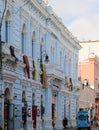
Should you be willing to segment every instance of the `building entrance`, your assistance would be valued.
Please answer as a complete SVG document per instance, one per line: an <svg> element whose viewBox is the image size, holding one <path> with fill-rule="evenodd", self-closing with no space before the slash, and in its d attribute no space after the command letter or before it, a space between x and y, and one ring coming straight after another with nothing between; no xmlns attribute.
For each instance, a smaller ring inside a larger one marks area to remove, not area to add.
<svg viewBox="0 0 99 130"><path fill-rule="evenodd" d="M6 88L4 95L4 130L8 130L12 129L13 125L13 120L11 120L11 111L12 107L11 109L12 104L10 103L10 99L11 95L10 97L10 92L9 88Z"/></svg>
<svg viewBox="0 0 99 130"><path fill-rule="evenodd" d="M8 126L9 128L9 100L5 102L4 105L4 130L9 130Z"/></svg>

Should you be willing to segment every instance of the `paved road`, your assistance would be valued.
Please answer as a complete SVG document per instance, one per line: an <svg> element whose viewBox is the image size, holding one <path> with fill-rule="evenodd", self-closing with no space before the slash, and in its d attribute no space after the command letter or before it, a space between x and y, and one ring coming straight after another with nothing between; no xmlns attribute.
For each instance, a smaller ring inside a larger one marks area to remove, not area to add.
<svg viewBox="0 0 99 130"><path fill-rule="evenodd" d="M92 126L91 130L99 130L99 127L95 127L93 128ZM76 128L68 128L70 129L66 128L65 130L76 130ZM83 129L81 130L85 130L87 129Z"/></svg>
<svg viewBox="0 0 99 130"><path fill-rule="evenodd" d="M99 130L99 127L93 127L95 128L91 128L91 130Z"/></svg>

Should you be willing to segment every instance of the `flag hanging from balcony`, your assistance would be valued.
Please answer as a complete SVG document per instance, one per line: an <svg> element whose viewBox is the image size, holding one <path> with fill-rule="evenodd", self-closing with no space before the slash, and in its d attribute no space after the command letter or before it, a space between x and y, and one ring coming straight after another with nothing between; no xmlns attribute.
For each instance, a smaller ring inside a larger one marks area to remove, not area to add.
<svg viewBox="0 0 99 130"><path fill-rule="evenodd" d="M46 69L46 65L42 64L42 68L41 71L42 69L41 80L42 86L43 88L47 88L47 80Z"/></svg>
<svg viewBox="0 0 99 130"><path fill-rule="evenodd" d="M70 83L69 88L70 86L70 90L71 92L73 88L72 79L73 78L69 78L69 85Z"/></svg>
<svg viewBox="0 0 99 130"><path fill-rule="evenodd" d="M33 59L33 68L32 77L34 81L36 76L36 71L35 62Z"/></svg>
<svg viewBox="0 0 99 130"><path fill-rule="evenodd" d="M11 56L15 57L15 60L18 61L18 59L15 54L15 48L12 46L10 46L10 50Z"/></svg>
<svg viewBox="0 0 99 130"><path fill-rule="evenodd" d="M65 81L66 89L68 86L68 78L69 77L65 76Z"/></svg>
<svg viewBox="0 0 99 130"><path fill-rule="evenodd" d="M25 54L23 57L23 60L26 65L26 69L28 77L29 79L30 77L30 68L28 58Z"/></svg>
<svg viewBox="0 0 99 130"><path fill-rule="evenodd" d="M38 60L33 60L33 69L32 76L33 80L40 80L40 71L39 64Z"/></svg>

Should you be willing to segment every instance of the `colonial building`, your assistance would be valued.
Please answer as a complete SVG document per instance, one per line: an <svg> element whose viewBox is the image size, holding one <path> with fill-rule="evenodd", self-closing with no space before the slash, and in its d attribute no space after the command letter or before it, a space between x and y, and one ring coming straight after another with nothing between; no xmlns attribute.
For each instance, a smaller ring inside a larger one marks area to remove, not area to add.
<svg viewBox="0 0 99 130"><path fill-rule="evenodd" d="M79 74L78 74L83 84L88 84L86 85L88 90L85 90L88 92L83 92L87 94L84 94L84 99L88 97L88 95L90 96L90 100L89 101L90 107L89 107L90 109L94 109L93 112L94 110L93 114L97 113L98 115L99 113L99 77L98 79L99 75L99 54L98 49L97 49L99 45L99 41L98 40L94 41L84 41L79 44L82 46L82 50L81 48L79 55L80 53L79 58ZM87 98L85 101L87 100L88 102ZM84 104L84 102L81 103ZM89 91L92 90L94 91ZM93 101L94 98L94 103ZM88 108L87 106L85 107Z"/></svg>
<svg viewBox="0 0 99 130"><path fill-rule="evenodd" d="M52 8L48 5L48 1L38 0L2 0L0 1L1 23L1 28L0 35L1 33L1 38L0 42L2 46L0 53L0 61L1 65L0 72L1 77L0 78L0 125L3 130L53 130L54 126L58 130L62 130L63 126L62 122L65 116L68 120L68 127L76 126L76 121L77 89L80 85L78 81L78 53L80 46L78 42L71 34L68 29L64 26L62 22L58 17L52 10Z"/></svg>

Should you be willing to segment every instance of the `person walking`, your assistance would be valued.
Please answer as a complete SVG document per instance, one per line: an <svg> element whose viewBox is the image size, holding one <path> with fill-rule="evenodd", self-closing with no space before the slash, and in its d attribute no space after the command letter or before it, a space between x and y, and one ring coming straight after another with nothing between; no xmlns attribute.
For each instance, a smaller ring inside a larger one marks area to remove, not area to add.
<svg viewBox="0 0 99 130"><path fill-rule="evenodd" d="M63 123L64 129L65 129L68 123L68 121L66 117L63 119Z"/></svg>

